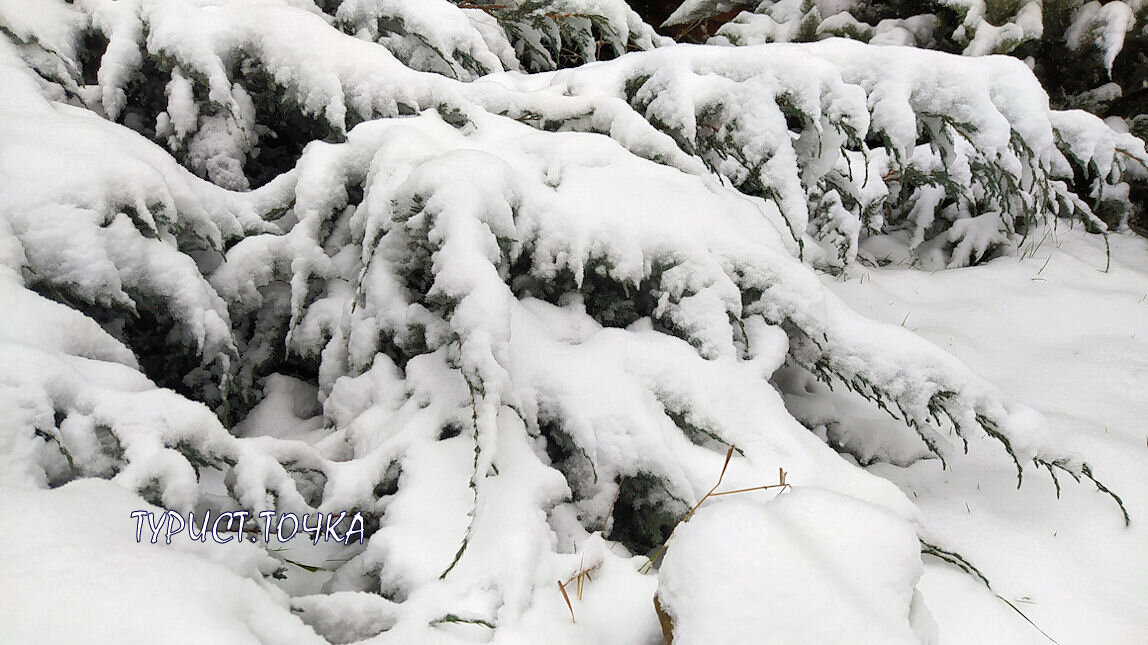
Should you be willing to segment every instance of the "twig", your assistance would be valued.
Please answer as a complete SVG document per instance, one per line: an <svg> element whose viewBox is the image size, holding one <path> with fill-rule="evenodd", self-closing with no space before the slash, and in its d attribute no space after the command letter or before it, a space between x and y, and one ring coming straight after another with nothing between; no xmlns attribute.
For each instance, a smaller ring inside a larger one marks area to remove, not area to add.
<svg viewBox="0 0 1148 645"><path fill-rule="evenodd" d="M777 488L789 488L786 478L786 474L783 468L779 468L779 484L728 491L716 492L721 484L736 447L732 444L727 452L723 467L716 483L695 505L677 525L671 530L670 534L641 570L642 573L648 573L667 549L669 541L678 527L689 521L702 504L709 498L724 495Z"/></svg>
<svg viewBox="0 0 1148 645"><path fill-rule="evenodd" d="M779 488L788 488L788 484L774 484L772 485L768 485L756 487L748 488L713 493L709 496L714 497L734 494Z"/></svg>

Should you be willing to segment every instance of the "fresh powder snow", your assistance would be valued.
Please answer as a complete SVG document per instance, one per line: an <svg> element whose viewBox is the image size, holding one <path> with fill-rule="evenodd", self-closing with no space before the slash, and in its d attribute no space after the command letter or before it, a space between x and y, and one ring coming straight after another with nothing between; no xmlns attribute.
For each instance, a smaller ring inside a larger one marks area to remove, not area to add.
<svg viewBox="0 0 1148 645"><path fill-rule="evenodd" d="M962 20L944 24L956 52L933 51L941 21L932 15L872 20L864 1L766 2L728 22L708 44L675 44L622 0L484 1L294 0L0 0L0 518L0 643L801 643L1140 643L1148 633L1148 554L1142 520L1148 512L1148 242L1130 230L1143 212L1148 156L1134 120L1058 104L1023 59L991 55L1046 36L1040 2L1021 3L1002 20L993 2L945 2ZM1071 50L1097 49L1111 78L1148 9L1141 2L1086 2L1056 34ZM668 25L730 11L732 2L682 2Z"/></svg>

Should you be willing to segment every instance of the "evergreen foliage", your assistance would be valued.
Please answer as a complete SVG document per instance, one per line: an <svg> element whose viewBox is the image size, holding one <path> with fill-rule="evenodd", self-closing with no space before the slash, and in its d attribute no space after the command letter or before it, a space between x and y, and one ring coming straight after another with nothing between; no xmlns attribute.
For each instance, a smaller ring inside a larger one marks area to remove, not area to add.
<svg viewBox="0 0 1148 645"><path fill-rule="evenodd" d="M902 45L973 56L1009 54L1027 62L1049 95L1051 105L1058 110L1084 110L1102 118L1118 130L1148 140L1148 4L1140 1L1029 0L1025 1L941 0L926 2L891 2L799 0L764 0L720 28L710 44L749 45L771 42L809 42L838 36L881 45ZM1127 168L1128 155L1119 153L1117 176L1109 175L1107 162L1095 167L1090 159L1077 158L1072 143L1060 146L1073 169L1064 179L1076 193L1087 198L1089 209L1109 225L1121 228L1130 222L1145 231L1148 192L1142 159ZM701 19L728 10L730 3L705 0L685 1L667 22L678 23ZM1057 125L1058 136L1072 136L1076 127L1066 125L1067 135Z"/></svg>
<svg viewBox="0 0 1148 645"><path fill-rule="evenodd" d="M733 444L739 446L730 473L751 487L783 466L795 482L832 488L909 513L910 503L888 485L834 455L784 407L782 368L849 389L902 421L925 457L953 464L968 441L987 435L1001 444L1020 474L1029 464L1092 480L1089 464L1050 440L1038 413L1010 400L945 352L901 329L864 320L824 289L811 265L834 271L875 255L866 242L895 240L927 266L965 266L1003 253L1055 216L1075 218L1099 232L1129 219L1130 184L1148 161L1142 142L1083 111L1054 111L1034 75L1020 61L890 49L852 42L734 48L669 46L621 0L531 0L511 3L367 1L45 0L36 13L0 2L0 240L0 283L14 322L0 346L3 364L26 366L5 375L0 397L11 449L0 458L22 486L56 486L79 476L109 477L169 508L364 512L371 544L348 553L324 591L371 591L387 597L395 634L419 634L464 615L471 625L502 627L530 609L533 590L554 587L550 571L577 562L572 549L614 519L609 537L640 553L660 543ZM307 430L280 435L261 418L281 399ZM474 563L500 559L510 535L522 565L495 570ZM772 5L723 32L729 42L744 40ZM322 602L308 605L315 625L331 623ZM822 35L823 21L788 40Z"/></svg>

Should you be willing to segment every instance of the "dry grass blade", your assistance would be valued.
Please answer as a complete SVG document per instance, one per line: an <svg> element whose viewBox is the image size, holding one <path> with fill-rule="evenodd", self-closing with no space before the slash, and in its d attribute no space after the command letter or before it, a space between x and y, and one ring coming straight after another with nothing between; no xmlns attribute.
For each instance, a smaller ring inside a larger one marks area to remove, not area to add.
<svg viewBox="0 0 1148 645"><path fill-rule="evenodd" d="M576 595L579 600L582 601L583 581L583 577L586 573L584 567L584 554L579 564L579 570L576 576Z"/></svg>
<svg viewBox="0 0 1148 645"><path fill-rule="evenodd" d="M572 619L572 623L576 623L576 621L571 601L563 583L561 580L557 580L557 584L564 599L566 603Z"/></svg>

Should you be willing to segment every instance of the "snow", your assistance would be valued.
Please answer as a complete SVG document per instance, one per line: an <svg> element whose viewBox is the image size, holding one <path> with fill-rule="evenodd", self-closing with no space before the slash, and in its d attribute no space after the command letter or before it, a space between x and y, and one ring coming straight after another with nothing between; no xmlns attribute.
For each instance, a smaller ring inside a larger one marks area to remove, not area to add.
<svg viewBox="0 0 1148 645"><path fill-rule="evenodd" d="M529 86L516 77L498 80L534 90L546 87L564 98L546 102L532 96L535 106L515 105L508 112L553 110L574 95L595 114L610 118L611 124L594 126L623 142L634 153L698 174L713 169L743 191L772 197L793 231L817 231L827 263L850 262L860 237L912 223L895 199L914 204L928 187L915 186L904 196L897 179L903 173L930 173L940 168L980 168L988 157L1008 169L1012 181L1037 194L1064 184L1043 185L1044 167L1059 157L1045 94L1022 62L1001 56L974 60L894 47L869 47L852 41L832 40L812 44L727 48L689 47L652 51L605 64L533 77ZM1012 234L1005 213L1033 208L1034 202L1002 200L990 207L962 200L937 214L949 222L993 210L998 214L1000 236ZM634 137L621 131L616 104L602 100L602 94L624 100L658 131L639 125ZM995 180L977 169L953 175L970 195L996 195ZM886 146L856 151L860 139L885 138ZM871 169L854 172L851 153L870 160ZM804 123L795 140L788 120L796 113ZM895 209L888 221L867 215L887 208ZM922 113L948 115L942 123L918 117ZM932 224L934 214L916 211L915 216ZM956 255L944 261L958 265L971 261ZM933 132L934 142L920 143L922 132ZM822 197L839 208L819 208ZM488 108L504 102L483 97ZM1068 176L1058 165L1053 179ZM850 210L839 206L848 197ZM874 201L853 201L865 195Z"/></svg>
<svg viewBox="0 0 1148 645"><path fill-rule="evenodd" d="M345 2L330 15L309 1L85 0L15 16L13 2L0 2L0 85L0 512L45 528L0 534L0 632L20 642L73 642L96 632L118 642L154 642L155 624L190 642L376 642L658 642L655 592L683 642L745 642L769 634L780 642L961 642L983 615L1014 632L1020 621L987 592L922 559L918 537L965 554L988 574L1001 597L1038 599L1037 622L1074 635L1088 628L1067 610L1076 602L1118 643L1146 622L1117 556L1141 537L1108 496L1091 491L1093 475L1122 495L1135 518L1145 510L1135 398L1144 380L1143 321L1144 241L1114 232L1111 271L1097 273L1100 237L1073 238L1046 208L1054 195L1093 217L1084 198L1128 200L1133 161L1148 159L1139 140L1083 113L1056 112L1024 63L833 40L807 45L668 47L543 75L516 71L547 67L524 47L583 43L590 18L476 12L447 3ZM368 525L364 544L136 543L131 511L361 513ZM601 15L595 28L617 48L663 44L618 0L569 0L550 9ZM1064 325L1075 351L1105 347L1110 365L1032 358L1064 305L1109 313L1103 325ZM269 94L282 114L321 131L260 187L247 176L271 140L301 134L267 122ZM888 289L921 283L941 329L1002 346L982 354L880 306ZM75 73L79 33L92 27L110 40L97 74ZM793 490L707 499L687 523L677 524L720 476L730 489L776 484L780 473ZM1073 548L1109 558L1096 573L1061 557L1044 533L1051 522ZM1039 378L1071 381L1087 369L1087 415ZM946 201L934 181L905 191L901 173L942 173L966 195ZM158 69L147 107L133 86L141 69ZM1095 169L1087 195L1071 192L1074 165ZM1049 572L1094 582L1087 601ZM946 272L866 267L888 257ZM1066 476L1060 503L1037 465ZM955 500L969 501L989 519L969 524ZM921 28L907 23L876 30L892 41ZM1012 228L1019 209L1035 217L1027 239ZM1025 569L1009 563L1027 542L1039 545ZM378 20L400 14L413 31L400 34ZM55 603L62 618L46 629L40 617ZM1098 436L1093 418L1111 422L1114 439ZM649 560L672 530L664 561ZM507 20L541 24L516 33Z"/></svg>
<svg viewBox="0 0 1148 645"><path fill-rule="evenodd" d="M914 527L899 518L845 496L813 488L798 487L766 503L746 499L718 501L700 511L673 535L659 574L658 600L673 622L673 643L788 643L935 643L935 628L915 586L923 571Z"/></svg>
<svg viewBox="0 0 1148 645"><path fill-rule="evenodd" d="M662 26L669 26L689 24L729 10L734 6L734 2L719 0L684 0L663 23Z"/></svg>
<svg viewBox="0 0 1148 645"><path fill-rule="evenodd" d="M933 48L935 39L934 33L941 21L934 13L922 13L906 18L888 18L873 24L860 21L855 16L860 10L873 8L851 0L820 0L813 2L798 0L761 1L754 12L744 12L720 28L710 44L754 45L770 42L789 42L838 36L852 38L876 45L911 46ZM956 11L959 22L951 35L955 42L964 46L963 55L978 56L1009 52L1025 42L1040 39L1043 34L1042 4L1037 0L1013 3L1007 10L1015 13L1000 18L1002 24L993 24L987 19L988 5L984 0L946 0L937 4ZM929 6L922 6L922 11L930 11Z"/></svg>
<svg viewBox="0 0 1148 645"><path fill-rule="evenodd" d="M323 419L318 405L316 388L309 383L281 374L271 374L264 380L263 398L232 431L239 436L256 436L269 433L273 436L286 439L317 440L326 434L322 430Z"/></svg>
<svg viewBox="0 0 1148 645"><path fill-rule="evenodd" d="M999 25L991 24L986 17L989 11L988 3L984 0L948 0L944 4L958 8L964 12L962 24L954 34L958 41L964 40L968 41L963 53L969 56L980 56L1011 51L1019 44L1032 40L1040 39L1043 34L1043 19L1041 2L1034 0L1028 0L1018 5L1010 20Z"/></svg>
<svg viewBox="0 0 1148 645"><path fill-rule="evenodd" d="M67 58L75 58L75 35L82 23L82 17L66 4L51 2L29 5L19 0L3 0L0 4L0 22L17 38L25 41L33 37L40 40L46 48L59 53Z"/></svg>
<svg viewBox="0 0 1148 645"><path fill-rule="evenodd" d="M1100 48L1105 69L1111 74L1113 62L1123 48L1125 35L1133 29L1136 23L1135 10L1127 4L1119 1L1103 4L1094 1L1086 3L1077 10L1065 34L1066 41L1071 49L1079 50L1086 44L1096 43Z"/></svg>
<svg viewBox="0 0 1148 645"><path fill-rule="evenodd" d="M861 269L832 288L863 314L906 326L959 356L980 374L1041 410L1058 442L1090 458L1098 472L1105 471L1111 488L1120 491L1134 522L1129 529L1095 491L1062 483L1060 500L1053 495L1051 482L1027 481L1019 491L1010 482L1014 473L988 465L975 441L970 455L946 472L924 461L904 470L878 465L870 469L896 481L922 511L923 526L973 562L1002 594L1058 642L1139 643L1148 625L1148 611L1138 590L1148 585L1148 560L1139 545L1146 539L1144 525L1136 519L1148 509L1142 477L1148 464L1143 421L1147 412L1142 394L1148 387L1148 346L1142 330L1148 328L1148 242L1131 234L1110 235L1112 266L1106 273L1105 242L1093 236L1063 228L1025 244L1023 258L1003 258L979 267L930 274L897 268ZM977 581L929 557L919 587L940 627L940 643L994 642L1037 643L1049 642Z"/></svg>
<svg viewBox="0 0 1148 645"><path fill-rule="evenodd" d="M472 27L471 17L462 9L449 2L404 3L398 0L354 0L340 4L335 14L336 19L351 24L354 31L366 30L370 37L383 45L408 65L419 69L436 70L448 76L468 80L495 71L503 71L503 59L490 49L486 41ZM418 35L380 33L380 24L385 16L387 21L398 21L403 29ZM510 43L503 47L503 58Z"/></svg>
<svg viewBox="0 0 1148 645"><path fill-rule="evenodd" d="M0 606L0 630L8 643L64 644L91 637L123 644L164 642L192 644L212 641L258 644L282 643L319 644L325 642L290 612L286 595L264 582L259 569L270 557L252 545L204 548L195 543L175 543L170 547L135 542L129 513L147 507L134 494L114 484L88 478L51 491L5 488L0 498L0 514L26 519L19 529L4 531L0 543L5 562L0 575L5 600Z"/></svg>

